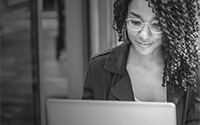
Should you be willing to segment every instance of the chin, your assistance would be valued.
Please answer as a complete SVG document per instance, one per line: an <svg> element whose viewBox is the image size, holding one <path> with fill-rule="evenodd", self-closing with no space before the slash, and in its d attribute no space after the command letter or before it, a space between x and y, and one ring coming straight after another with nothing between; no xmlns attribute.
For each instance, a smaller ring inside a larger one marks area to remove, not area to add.
<svg viewBox="0 0 200 125"><path fill-rule="evenodd" d="M140 51L138 52L142 55L148 55L152 53L151 51Z"/></svg>

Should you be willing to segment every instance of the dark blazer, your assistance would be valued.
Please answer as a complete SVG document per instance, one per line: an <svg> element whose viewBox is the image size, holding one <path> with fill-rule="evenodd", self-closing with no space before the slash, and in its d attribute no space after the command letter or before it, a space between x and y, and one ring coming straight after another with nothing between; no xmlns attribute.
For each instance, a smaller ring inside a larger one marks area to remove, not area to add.
<svg viewBox="0 0 200 125"><path fill-rule="evenodd" d="M131 86L131 82L128 74L126 70L126 66L128 54L130 46L130 44L124 43L123 44L95 56L90 60L89 65L84 84L83 95L82 99L103 100L112 100L131 101L135 101L134 97L134 93ZM176 105L177 115L177 119L178 125L200 125L200 88L199 90L200 82L200 70L198 70L198 90L195 91L193 87L190 87L187 92L183 91L182 93L174 92L175 93L169 92L167 92L167 102L172 102Z"/></svg>

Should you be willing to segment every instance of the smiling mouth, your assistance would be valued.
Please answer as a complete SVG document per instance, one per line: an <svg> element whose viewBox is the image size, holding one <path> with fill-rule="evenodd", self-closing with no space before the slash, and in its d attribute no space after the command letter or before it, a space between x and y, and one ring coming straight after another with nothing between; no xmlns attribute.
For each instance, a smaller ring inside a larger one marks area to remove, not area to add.
<svg viewBox="0 0 200 125"><path fill-rule="evenodd" d="M153 43L148 43L144 44L140 42L136 41L139 46L143 48L147 48L151 46Z"/></svg>

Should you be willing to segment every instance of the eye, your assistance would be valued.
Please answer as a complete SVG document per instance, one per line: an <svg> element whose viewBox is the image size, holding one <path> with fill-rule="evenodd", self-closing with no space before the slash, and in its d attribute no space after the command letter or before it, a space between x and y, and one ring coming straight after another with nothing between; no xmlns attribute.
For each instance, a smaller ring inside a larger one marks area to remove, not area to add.
<svg viewBox="0 0 200 125"><path fill-rule="evenodd" d="M142 24L140 20L136 19L130 19L130 23L133 25L138 26Z"/></svg>
<svg viewBox="0 0 200 125"><path fill-rule="evenodd" d="M150 25L151 25L152 28L159 28L160 27L159 22L160 21L154 20L156 21L152 21Z"/></svg>

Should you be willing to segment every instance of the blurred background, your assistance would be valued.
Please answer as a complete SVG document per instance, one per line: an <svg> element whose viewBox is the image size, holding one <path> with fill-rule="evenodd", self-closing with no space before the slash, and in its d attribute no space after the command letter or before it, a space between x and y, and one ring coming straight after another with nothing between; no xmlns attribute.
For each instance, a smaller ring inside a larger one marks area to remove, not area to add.
<svg viewBox="0 0 200 125"><path fill-rule="evenodd" d="M88 62L91 56L101 51L117 45L117 36L112 29L112 4L114 0L0 0L0 49L1 71L0 75L1 101L1 125L47 125L45 103L48 98L65 98L80 99L82 95L82 91L83 83Z"/></svg>
<svg viewBox="0 0 200 125"><path fill-rule="evenodd" d="M82 95L82 91L83 83L88 62L91 56L101 51L118 45L116 33L112 29L112 23L113 17L112 13L114 0L0 0L0 65L1 71L0 75L1 109L1 125L47 125L46 110L45 104L47 99L51 98L80 99Z"/></svg>

